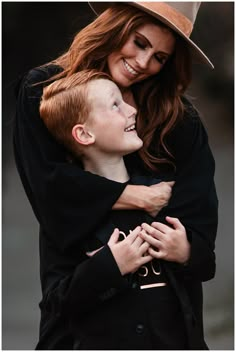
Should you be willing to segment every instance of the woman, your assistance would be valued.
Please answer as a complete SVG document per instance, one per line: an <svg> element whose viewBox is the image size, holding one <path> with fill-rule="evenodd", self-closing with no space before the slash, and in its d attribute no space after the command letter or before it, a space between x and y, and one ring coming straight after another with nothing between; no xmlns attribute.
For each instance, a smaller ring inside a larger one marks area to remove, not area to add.
<svg viewBox="0 0 236 352"><path fill-rule="evenodd" d="M190 349L204 349L202 329L202 304L201 281L209 280L214 276L215 268L214 243L217 224L217 200L213 181L214 171L214 162L209 147L205 130L196 111L183 95L190 81L191 67L189 49L201 60L211 65L208 59L188 37L197 12L197 3L153 3L155 7L149 3L132 3L131 6L122 4L109 8L91 24L78 34L67 53L49 65L33 70L22 80L18 95L16 123L14 137L16 162L25 189L40 225L41 275L43 293L41 331L41 348L61 348L70 349L73 343L65 327L66 323L63 315L59 316L46 309L45 302L52 293L59 301L63 300L64 278L75 266L80 242L87 238L111 209L144 209L154 216L161 209L153 224L152 230L155 242L160 236L160 222L165 222L165 215L178 217L185 226L191 247L191 254L187 265L174 264L167 259L173 259L173 247L180 247L178 237L174 238L166 237L153 244L156 248L152 255L166 260L166 270L183 309L188 337L188 345ZM36 83L54 80L87 68L93 68L110 73L114 80L123 91L123 96L126 101L137 105L139 110L137 130L145 143L140 155L134 155L126 160L130 173L138 170L151 175L157 175L164 180L176 180L169 206L163 209L158 199L158 187L148 187L123 184L108 180L78 169L69 159L66 150L51 137L39 117L39 104L43 86ZM55 257L57 262L61 262L63 270L55 266Z"/></svg>

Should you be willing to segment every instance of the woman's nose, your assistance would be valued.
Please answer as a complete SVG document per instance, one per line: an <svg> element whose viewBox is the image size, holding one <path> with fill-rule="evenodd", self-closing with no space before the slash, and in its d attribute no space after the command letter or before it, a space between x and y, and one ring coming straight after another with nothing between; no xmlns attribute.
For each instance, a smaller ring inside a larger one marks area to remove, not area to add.
<svg viewBox="0 0 236 352"><path fill-rule="evenodd" d="M136 62L137 64L142 70L147 69L149 62L150 58L147 52L141 52L136 58Z"/></svg>

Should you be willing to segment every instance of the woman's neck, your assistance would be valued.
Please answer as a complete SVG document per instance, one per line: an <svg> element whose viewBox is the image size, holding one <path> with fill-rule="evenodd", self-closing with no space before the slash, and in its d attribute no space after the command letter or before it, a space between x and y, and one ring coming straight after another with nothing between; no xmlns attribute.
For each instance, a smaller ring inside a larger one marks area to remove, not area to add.
<svg viewBox="0 0 236 352"><path fill-rule="evenodd" d="M137 105L134 98L132 91L130 88L126 88L126 89L121 90L122 96L124 101L130 105L137 109Z"/></svg>
<svg viewBox="0 0 236 352"><path fill-rule="evenodd" d="M98 175L117 182L123 183L128 181L129 179L129 175L125 165L124 160L121 156L121 158L111 158L109 155L109 158L103 158L99 157L91 159L86 159L86 157L83 161L84 168L85 170Z"/></svg>

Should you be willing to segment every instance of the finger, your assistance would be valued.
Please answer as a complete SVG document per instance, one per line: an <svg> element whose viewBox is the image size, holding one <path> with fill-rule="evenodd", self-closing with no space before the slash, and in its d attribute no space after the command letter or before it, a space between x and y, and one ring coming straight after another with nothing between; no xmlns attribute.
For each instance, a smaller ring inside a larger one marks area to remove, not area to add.
<svg viewBox="0 0 236 352"><path fill-rule="evenodd" d="M153 258L151 255L145 255L147 256L143 256L140 260L140 266L141 266L151 261Z"/></svg>
<svg viewBox="0 0 236 352"><path fill-rule="evenodd" d="M163 182L160 182L153 184L148 187L156 189L154 188L160 188L160 185L164 183Z"/></svg>
<svg viewBox="0 0 236 352"><path fill-rule="evenodd" d="M156 189L159 190L168 188L172 188L171 183L169 186L169 183L163 181L155 184L150 185L149 187L154 189L155 191Z"/></svg>
<svg viewBox="0 0 236 352"><path fill-rule="evenodd" d="M166 229L170 229L169 228L169 227L165 225L163 226L167 227L162 229L165 230L165 232L161 231L157 228L154 227L153 224L161 224L159 223L154 223L156 222L152 223L152 226L146 223L142 224L142 227L148 234L157 239L162 240L165 238L167 230L166 232ZM161 225L163 225L162 223Z"/></svg>
<svg viewBox="0 0 236 352"><path fill-rule="evenodd" d="M101 247L95 250L90 252L86 252L86 255L89 257L91 257L101 250L104 246Z"/></svg>
<svg viewBox="0 0 236 352"><path fill-rule="evenodd" d="M183 227L183 226L179 220L178 218L175 218L167 216L166 219L166 221L172 225L173 225L174 229L182 229Z"/></svg>
<svg viewBox="0 0 236 352"><path fill-rule="evenodd" d="M144 242L143 238L138 235L143 231L143 230L139 232L137 236L133 242L133 245L137 246L138 249L142 244Z"/></svg>
<svg viewBox="0 0 236 352"><path fill-rule="evenodd" d="M166 182L169 186L173 187L175 183L175 181L170 181Z"/></svg>
<svg viewBox="0 0 236 352"><path fill-rule="evenodd" d="M148 212L151 217L155 218L159 212L160 211L155 210L157 211L149 212ZM164 206L163 205L163 207L164 207Z"/></svg>
<svg viewBox="0 0 236 352"><path fill-rule="evenodd" d="M144 233L140 233L140 235L145 242L146 240L146 242L150 244L148 245L154 246L154 247L159 249L162 246L161 241L158 240L151 235L146 234Z"/></svg>
<svg viewBox="0 0 236 352"><path fill-rule="evenodd" d="M163 233L163 234L167 234L169 232L170 228L170 226L164 224L159 222L152 222L151 225L153 228Z"/></svg>
<svg viewBox="0 0 236 352"><path fill-rule="evenodd" d="M118 242L119 238L119 229L117 228L115 228L113 232L110 237L110 238L108 242L109 246L111 244L114 244Z"/></svg>
<svg viewBox="0 0 236 352"><path fill-rule="evenodd" d="M151 235L155 232L155 228L150 225L146 223L142 223L141 227L143 231L142 232L142 233L146 233L145 232Z"/></svg>
<svg viewBox="0 0 236 352"><path fill-rule="evenodd" d="M147 242L143 242L139 249L140 250L140 254L143 255L145 254L150 246L151 245Z"/></svg>
<svg viewBox="0 0 236 352"><path fill-rule="evenodd" d="M163 252L161 251L157 251L150 247L149 247L148 251L149 255L151 255L152 258L161 259L163 258Z"/></svg>
<svg viewBox="0 0 236 352"><path fill-rule="evenodd" d="M137 227L132 231L130 233L126 239L128 242L133 243L135 239L136 239L139 234L141 230L141 227L139 226Z"/></svg>

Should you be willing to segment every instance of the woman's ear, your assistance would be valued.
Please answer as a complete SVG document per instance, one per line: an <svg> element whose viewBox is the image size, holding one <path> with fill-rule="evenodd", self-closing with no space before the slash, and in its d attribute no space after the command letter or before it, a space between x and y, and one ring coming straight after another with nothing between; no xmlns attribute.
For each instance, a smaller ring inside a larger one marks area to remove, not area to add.
<svg viewBox="0 0 236 352"><path fill-rule="evenodd" d="M87 130L85 125L83 124L78 124L74 126L72 130L72 135L75 140L80 144L85 145L89 145L94 144L95 140L95 136L89 131Z"/></svg>

